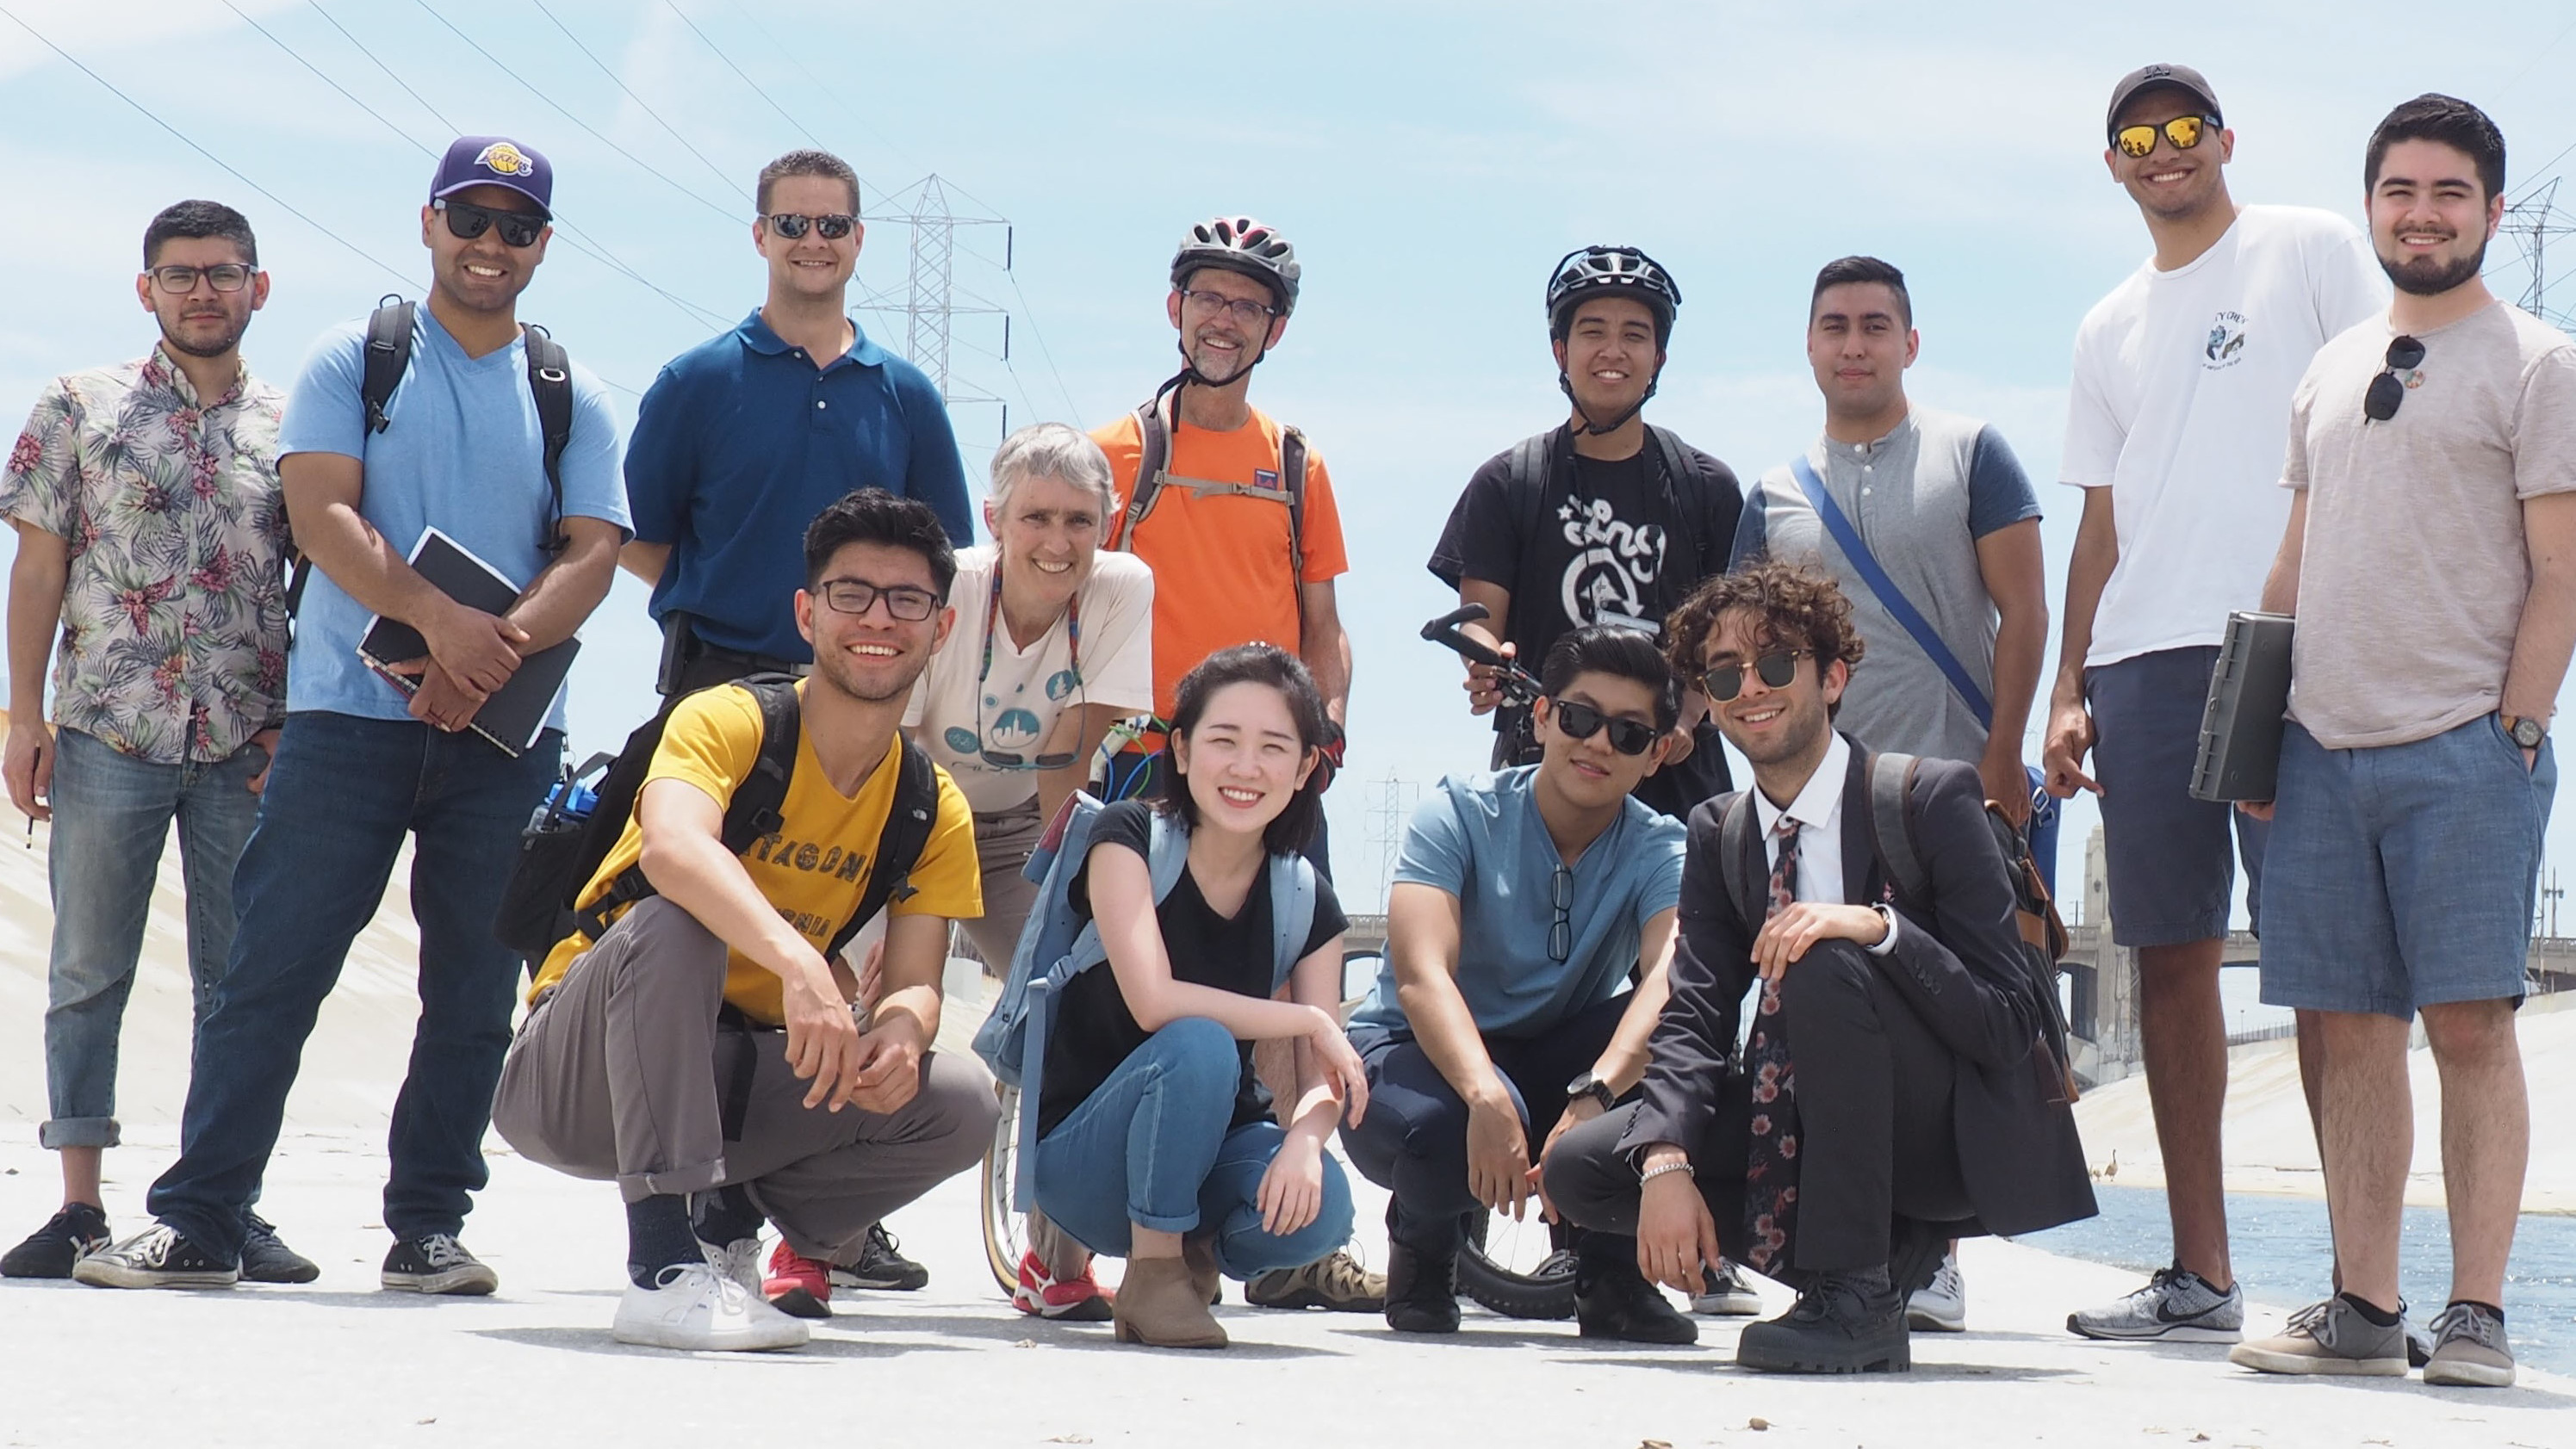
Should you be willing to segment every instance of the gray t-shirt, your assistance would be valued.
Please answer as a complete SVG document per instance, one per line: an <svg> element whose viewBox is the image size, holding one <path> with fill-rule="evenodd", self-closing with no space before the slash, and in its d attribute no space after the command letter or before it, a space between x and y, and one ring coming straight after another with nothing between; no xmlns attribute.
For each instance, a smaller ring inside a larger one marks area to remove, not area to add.
<svg viewBox="0 0 2576 1449"><path fill-rule="evenodd" d="M2034 490L2015 455L1992 426L1971 418L1917 406L1895 430L1875 442L1854 446L1819 437L1806 459L1888 576L1992 702L1997 612L1985 586L1976 550L1977 540L2012 523L2041 516ZM1768 470L1749 494L1739 523L1731 568L1764 556L1821 563L1840 583L1866 648L1837 714L1837 726L1872 748L1975 762L1983 756L1988 733L1945 675L1869 588L1811 508L1789 465Z"/></svg>
<svg viewBox="0 0 2576 1449"><path fill-rule="evenodd" d="M2515 307L2499 302L2451 325L2416 335L2427 355L2404 380L2403 402L2389 421L2368 421L2363 400L2395 334L2385 316L2361 323L2324 344L2294 394L2283 486L2308 492L2293 660L2291 715L2329 749L2381 747L2425 739L2498 709L2530 578L2520 501L2576 488L2576 343Z"/></svg>

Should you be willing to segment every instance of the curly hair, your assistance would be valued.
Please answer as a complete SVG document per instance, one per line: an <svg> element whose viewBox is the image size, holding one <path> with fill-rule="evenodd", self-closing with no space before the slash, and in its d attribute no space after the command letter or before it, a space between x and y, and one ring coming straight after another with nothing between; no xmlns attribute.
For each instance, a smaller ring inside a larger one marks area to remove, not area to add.
<svg viewBox="0 0 2576 1449"><path fill-rule="evenodd" d="M1864 641L1853 626L1851 606L1831 576L1814 568L1768 559L1706 581L1666 618L1665 631L1667 657L1684 680L1696 682L1705 671L1704 643L1722 616L1734 610L1751 610L1758 616L1753 633L1756 644L1786 644L1812 652L1820 672L1835 659L1854 667L1864 655Z"/></svg>

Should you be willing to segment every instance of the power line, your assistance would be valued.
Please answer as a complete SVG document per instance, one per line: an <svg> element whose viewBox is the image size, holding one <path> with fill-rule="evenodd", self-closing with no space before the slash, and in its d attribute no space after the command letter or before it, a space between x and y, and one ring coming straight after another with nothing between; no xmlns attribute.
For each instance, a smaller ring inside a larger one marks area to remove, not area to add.
<svg viewBox="0 0 2576 1449"><path fill-rule="evenodd" d="M311 8L353 45L364 56L435 119L450 135L461 134L461 130L442 114L424 97L407 83L321 5L320 0L308 0Z"/></svg>
<svg viewBox="0 0 2576 1449"><path fill-rule="evenodd" d="M543 90L515 72L491 52L423 0L414 0L420 8L529 94L534 96L586 133L648 174L731 222L744 220L731 210L712 201L647 163L572 113Z"/></svg>
<svg viewBox="0 0 2576 1449"><path fill-rule="evenodd" d="M568 40L642 110L723 182L747 199L751 199L749 193L673 127L593 52L540 0L530 0L531 4L563 33Z"/></svg>
<svg viewBox="0 0 2576 1449"><path fill-rule="evenodd" d="M185 146L338 245L408 285L413 279L325 226L207 149L103 77L5 6L0 6L0 14Z"/></svg>
<svg viewBox="0 0 2576 1449"><path fill-rule="evenodd" d="M815 146L822 147L824 143L745 72L692 20L670 0L665 0L666 7L729 69L796 130Z"/></svg>
<svg viewBox="0 0 2576 1449"><path fill-rule="evenodd" d="M738 0L734 0L734 8L768 43L769 53L784 56L812 84L816 91L828 97L858 128L872 139L900 166L904 158L892 154L898 149L840 96L840 87L817 76L811 68L805 65L796 49L782 45L753 12Z"/></svg>

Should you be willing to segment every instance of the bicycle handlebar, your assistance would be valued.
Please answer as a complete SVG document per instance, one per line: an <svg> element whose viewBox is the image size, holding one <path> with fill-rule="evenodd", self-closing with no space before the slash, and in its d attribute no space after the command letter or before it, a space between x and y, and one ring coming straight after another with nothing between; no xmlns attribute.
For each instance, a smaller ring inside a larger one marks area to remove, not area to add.
<svg viewBox="0 0 2576 1449"><path fill-rule="evenodd" d="M1497 685L1506 703L1526 706L1543 693L1541 683L1523 667L1482 642L1464 634L1461 625L1491 617L1485 605L1470 603L1426 623L1421 630L1421 638L1449 649L1472 662L1493 668L1497 674Z"/></svg>

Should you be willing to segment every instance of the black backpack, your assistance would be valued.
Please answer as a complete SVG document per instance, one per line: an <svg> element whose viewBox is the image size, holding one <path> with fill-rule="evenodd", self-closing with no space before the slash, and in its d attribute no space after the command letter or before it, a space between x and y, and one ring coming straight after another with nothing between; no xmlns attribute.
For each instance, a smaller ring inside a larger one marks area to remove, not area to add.
<svg viewBox="0 0 2576 1449"><path fill-rule="evenodd" d="M551 490L552 522L542 546L550 557L565 547L561 461L572 431L573 403L568 354L541 325L523 324L528 381L541 424L544 468ZM390 294L382 298L368 321L360 392L369 435L385 432L391 421L386 409L407 371L412 352L416 303ZM286 593L286 608L290 618L297 614L311 568L309 558L290 545L292 565Z"/></svg>
<svg viewBox="0 0 2576 1449"><path fill-rule="evenodd" d="M1164 486L1177 485L1203 496L1233 494L1283 502L1289 511L1289 558L1292 582L1302 568L1302 543L1308 471L1308 446L1300 429L1282 423L1280 486L1276 489L1173 476L1168 471L1172 425L1163 414L1163 400L1174 393L1161 392L1133 410L1140 429L1140 459L1130 502L1118 517L1107 545L1114 550L1132 552L1134 531L1148 518Z"/></svg>
<svg viewBox="0 0 2576 1449"><path fill-rule="evenodd" d="M566 787L528 826L494 926L497 939L535 963L576 930L596 942L623 907L658 894L638 865L621 872L599 899L583 909L575 904L624 831L671 712L667 707L633 731L617 756L596 756L566 776ZM757 759L726 805L720 837L728 851L740 857L778 831L801 736L801 704L792 675L756 674L731 682L750 691L761 710L762 737ZM833 935L824 955L835 956L877 911L914 893L908 879L938 817L938 780L928 753L905 737L896 789L856 910ZM603 769L594 808L586 818L567 813L561 802L571 784Z"/></svg>

